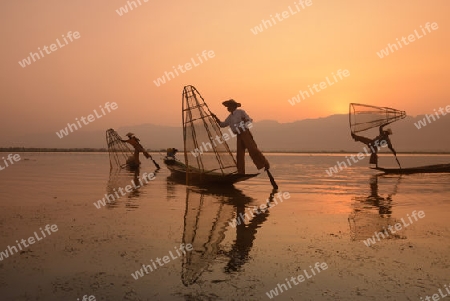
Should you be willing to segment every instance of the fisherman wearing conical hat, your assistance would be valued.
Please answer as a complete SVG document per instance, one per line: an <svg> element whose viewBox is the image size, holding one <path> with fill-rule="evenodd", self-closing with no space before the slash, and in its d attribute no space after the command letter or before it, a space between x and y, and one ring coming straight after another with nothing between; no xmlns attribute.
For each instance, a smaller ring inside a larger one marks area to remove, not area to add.
<svg viewBox="0 0 450 301"><path fill-rule="evenodd" d="M238 173L245 174L245 150L247 149L252 160L258 169L265 168L266 171L270 168L270 164L258 148L249 129L251 125L252 120L246 112L241 109L236 109L242 105L231 98L229 100L222 102L222 103L231 114L226 118L224 122L221 122L216 115L212 114L213 117L220 126L221 127L225 127L229 126L231 130L237 137L237 165Z"/></svg>
<svg viewBox="0 0 450 301"><path fill-rule="evenodd" d="M389 135L392 135L392 131L390 128L385 130L382 128L386 125L380 125L379 130L380 134L376 137L374 139L370 139L365 137L356 135L352 131L351 135L355 141L361 142L367 145L370 149L371 154L369 164L375 164L375 167L378 168L378 158L377 153L381 147L387 146L396 157L396 152L393 147L389 137Z"/></svg>
<svg viewBox="0 0 450 301"><path fill-rule="evenodd" d="M134 162L136 165L140 165L139 154L141 151L147 159L150 157L150 156L140 143L140 140L132 133L130 132L125 135L130 139L126 140L122 140L120 141L125 142L131 144L134 148L135 149L134 156Z"/></svg>

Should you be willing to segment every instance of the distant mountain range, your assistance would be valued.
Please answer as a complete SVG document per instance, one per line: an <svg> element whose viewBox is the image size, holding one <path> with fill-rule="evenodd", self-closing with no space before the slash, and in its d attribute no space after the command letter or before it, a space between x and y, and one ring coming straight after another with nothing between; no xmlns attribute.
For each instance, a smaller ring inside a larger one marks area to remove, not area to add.
<svg viewBox="0 0 450 301"><path fill-rule="evenodd" d="M253 123L252 132L260 149L264 151L305 152L338 152L342 151L355 152L360 152L364 145L354 142L350 135L348 115L342 114L322 118L302 120L290 123L280 123L268 120ZM389 126L393 131L391 139L395 148L398 152L450 152L450 117L443 116L435 121L428 122L418 130L415 124L420 120L424 121L425 115L413 117L408 117ZM59 139L54 132L15 137L14 142L8 141L2 141L2 147L70 148L106 148L105 131L76 131L63 138ZM127 132L134 132L140 139L144 147L154 150L158 150L173 147L183 150L182 127L162 126L150 124L125 127L116 129L123 138ZM235 143L232 137L229 141L230 148L235 149ZM366 135L371 138L377 135L376 129Z"/></svg>

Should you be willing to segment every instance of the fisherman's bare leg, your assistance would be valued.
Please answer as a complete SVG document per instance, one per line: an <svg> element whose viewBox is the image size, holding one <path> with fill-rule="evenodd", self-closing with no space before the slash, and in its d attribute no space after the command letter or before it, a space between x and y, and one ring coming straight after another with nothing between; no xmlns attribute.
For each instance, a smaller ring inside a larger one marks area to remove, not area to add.
<svg viewBox="0 0 450 301"><path fill-rule="evenodd" d="M375 164L375 165L378 169L378 158L377 153L372 153L370 157L370 159L369 163L371 164Z"/></svg>
<svg viewBox="0 0 450 301"><path fill-rule="evenodd" d="M137 164L140 164L139 155L140 151L139 153L139 150L135 150L134 154L135 160Z"/></svg>

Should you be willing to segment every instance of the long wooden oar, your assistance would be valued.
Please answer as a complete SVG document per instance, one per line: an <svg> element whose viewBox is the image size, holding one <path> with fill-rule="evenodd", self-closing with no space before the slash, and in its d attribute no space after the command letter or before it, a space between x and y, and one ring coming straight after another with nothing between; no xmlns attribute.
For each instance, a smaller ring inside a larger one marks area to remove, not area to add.
<svg viewBox="0 0 450 301"><path fill-rule="evenodd" d="M152 160L154 164L157 169L160 169L160 167L158 163L154 160L150 154L149 155L150 159Z"/></svg>
<svg viewBox="0 0 450 301"><path fill-rule="evenodd" d="M273 177L270 171L268 170L270 169L265 169L265 170L267 173L269 177L271 183L274 189L278 189L278 186Z"/></svg>
<svg viewBox="0 0 450 301"><path fill-rule="evenodd" d="M397 162L400 168L401 170L402 168L398 159L396 155L397 154L394 155Z"/></svg>
<svg viewBox="0 0 450 301"><path fill-rule="evenodd" d="M152 157L147 151L146 152L144 148L139 142L139 145L141 148L143 150L147 153L149 157L153 162L156 168L159 169L160 169L160 166L159 165Z"/></svg>

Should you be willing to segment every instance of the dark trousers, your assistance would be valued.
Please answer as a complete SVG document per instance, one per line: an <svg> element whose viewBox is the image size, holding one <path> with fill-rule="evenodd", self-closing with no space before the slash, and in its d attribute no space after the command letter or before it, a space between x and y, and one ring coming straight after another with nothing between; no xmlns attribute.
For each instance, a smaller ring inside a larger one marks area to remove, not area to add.
<svg viewBox="0 0 450 301"><path fill-rule="evenodd" d="M245 150L247 149L251 158L257 169L266 168L268 169L270 167L269 163L262 153L258 148L256 143L253 138L251 133L248 129L237 135L237 165L238 173L245 174Z"/></svg>

